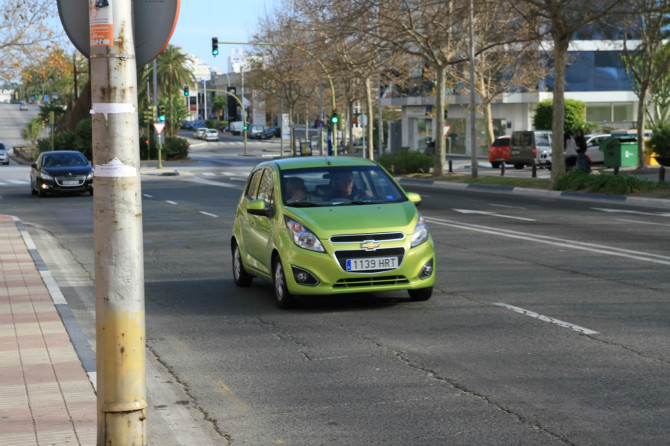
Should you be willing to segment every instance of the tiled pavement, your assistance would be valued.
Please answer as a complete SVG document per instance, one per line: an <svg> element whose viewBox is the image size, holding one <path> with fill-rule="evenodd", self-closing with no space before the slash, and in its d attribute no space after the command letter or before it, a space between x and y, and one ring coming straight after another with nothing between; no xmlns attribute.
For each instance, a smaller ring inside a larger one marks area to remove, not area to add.
<svg viewBox="0 0 670 446"><path fill-rule="evenodd" d="M95 392L70 339L45 280L45 273L42 262L21 222L14 217L0 215L0 446L47 445L94 445L96 441L97 412Z"/></svg>

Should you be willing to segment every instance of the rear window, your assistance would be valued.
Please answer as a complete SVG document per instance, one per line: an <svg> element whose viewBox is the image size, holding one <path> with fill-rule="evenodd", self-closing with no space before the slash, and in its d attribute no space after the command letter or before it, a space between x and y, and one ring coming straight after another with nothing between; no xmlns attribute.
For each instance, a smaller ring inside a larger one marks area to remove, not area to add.
<svg viewBox="0 0 670 446"><path fill-rule="evenodd" d="M533 145L532 138L532 133L528 132L520 132L518 133L513 133L512 138L512 145L517 146L523 146L528 147Z"/></svg>
<svg viewBox="0 0 670 446"><path fill-rule="evenodd" d="M498 138L493 142L493 146L495 147L504 146L509 146L510 144L510 138Z"/></svg>

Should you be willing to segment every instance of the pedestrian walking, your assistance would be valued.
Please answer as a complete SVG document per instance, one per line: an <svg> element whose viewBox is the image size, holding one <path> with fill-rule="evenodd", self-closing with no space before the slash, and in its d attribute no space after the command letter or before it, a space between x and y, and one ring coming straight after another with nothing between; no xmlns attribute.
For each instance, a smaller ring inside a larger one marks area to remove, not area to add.
<svg viewBox="0 0 670 446"><path fill-rule="evenodd" d="M566 171L570 170L576 166L578 157L577 148L575 141L570 132L566 131L564 135L564 152Z"/></svg>

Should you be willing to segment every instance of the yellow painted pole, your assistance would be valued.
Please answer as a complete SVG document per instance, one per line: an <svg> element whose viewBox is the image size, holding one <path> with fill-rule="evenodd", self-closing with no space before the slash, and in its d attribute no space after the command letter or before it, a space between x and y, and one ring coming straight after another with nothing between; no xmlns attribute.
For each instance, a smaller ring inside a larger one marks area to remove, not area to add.
<svg viewBox="0 0 670 446"><path fill-rule="evenodd" d="M115 0L110 2L108 23L98 29L110 33L92 45L90 58L91 72L93 154L95 178L95 192L93 202L96 318L97 405L97 446L141 446L147 444L146 429L146 410L144 280L141 188L139 146L139 128L137 112L137 83L131 0Z"/></svg>

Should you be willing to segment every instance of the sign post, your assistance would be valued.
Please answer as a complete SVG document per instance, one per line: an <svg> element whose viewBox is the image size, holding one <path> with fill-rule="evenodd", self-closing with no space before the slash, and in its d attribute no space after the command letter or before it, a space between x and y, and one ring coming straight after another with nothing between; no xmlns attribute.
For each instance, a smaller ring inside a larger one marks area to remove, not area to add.
<svg viewBox="0 0 670 446"><path fill-rule="evenodd" d="M159 123L153 123L154 128L156 132L158 135L158 162L157 167L158 169L162 169L162 139L161 134L165 126L165 122L161 122Z"/></svg>

